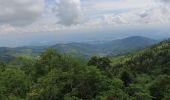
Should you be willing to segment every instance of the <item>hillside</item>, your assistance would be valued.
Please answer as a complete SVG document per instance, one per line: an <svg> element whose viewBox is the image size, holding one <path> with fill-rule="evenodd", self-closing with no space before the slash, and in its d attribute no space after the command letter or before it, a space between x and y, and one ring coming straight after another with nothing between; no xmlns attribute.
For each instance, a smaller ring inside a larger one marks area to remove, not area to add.
<svg viewBox="0 0 170 100"><path fill-rule="evenodd" d="M33 57L38 55L42 52L46 50L45 49L49 48L53 48L63 53L67 53L80 56L86 57L90 57L94 55L103 56L111 55L115 55L124 54L130 52L147 47L148 46L155 44L157 41L148 38L136 36L132 36L134 37L130 37L122 39L110 41L105 41L101 43L94 43L96 44L90 43L72 43L62 44L58 44L51 46L30 46L26 47L10 48L0 48L0 58L3 60L9 60L15 57L21 56L24 57Z"/></svg>
<svg viewBox="0 0 170 100"><path fill-rule="evenodd" d="M131 54L130 54L126 56L118 57L124 60L122 60L121 61L123 62L119 62L118 66L120 67L118 68L122 67L131 68L129 69L135 71L139 73L156 74L166 74L170 75L170 40L166 40L149 48L147 48L141 51ZM114 60L114 57L113 58Z"/></svg>
<svg viewBox="0 0 170 100"><path fill-rule="evenodd" d="M110 58L108 57L100 57L95 56L88 60L65 54L57 52L55 49L48 49L40 54L37 59L34 59L26 57L14 60L12 63L5 63L0 60L0 99L5 100L170 100L170 40L168 40L142 50L138 51L128 54L119 56L119 55ZM0 51L3 52L8 48L3 48L5 49Z"/></svg>
<svg viewBox="0 0 170 100"><path fill-rule="evenodd" d="M146 95L144 96L148 98L142 99L139 100L151 100L152 97L152 100L169 100L170 98L170 40L165 40L167 41L164 41L151 47L145 49L138 52L136 52L126 55L114 57L110 58L112 59L112 69L111 73L116 76L120 76L121 79L124 80L125 86L127 86L128 91L129 95L133 96Z"/></svg>

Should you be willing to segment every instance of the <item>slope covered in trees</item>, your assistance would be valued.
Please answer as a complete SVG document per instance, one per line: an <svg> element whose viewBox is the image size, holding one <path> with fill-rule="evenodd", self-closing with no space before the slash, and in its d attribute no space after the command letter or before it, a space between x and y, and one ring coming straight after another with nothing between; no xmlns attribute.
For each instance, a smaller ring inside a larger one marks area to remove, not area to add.
<svg viewBox="0 0 170 100"><path fill-rule="evenodd" d="M170 44L170 40L167 40L160 43L149 48L147 48L139 52L131 54L125 57L127 58L122 60L125 62L121 63L121 62L116 65L117 66L121 66L118 68L122 67L127 68L140 74L146 73L145 74L157 75L161 74L170 75Z"/></svg>
<svg viewBox="0 0 170 100"><path fill-rule="evenodd" d="M166 40L158 44L146 49L136 53L131 54L125 57L121 57L118 59L122 58L116 64L114 63L112 71L115 75L119 75L121 71L123 76L122 79L123 79L126 86L131 89L130 94L133 96L137 95L141 93L145 93L146 95L146 89L148 91L147 95L150 95L152 99L157 100L169 100L170 98L170 54L170 40ZM132 90L138 88L139 89L141 88L140 93L139 90L138 90Z"/></svg>
<svg viewBox="0 0 170 100"><path fill-rule="evenodd" d="M8 63L0 62L0 99L3 100L169 100L170 98L170 40L167 40L160 43L151 47L135 53L122 56L107 58L109 57L93 57L88 61L82 58L78 58L65 54L61 54L56 51L52 49L48 49L35 59L27 58L18 58Z"/></svg>
<svg viewBox="0 0 170 100"><path fill-rule="evenodd" d="M43 52L48 48L50 48L57 49L59 52L72 54L89 58L94 55L104 56L107 55L116 55L134 51L154 44L158 41L148 38L136 36L132 36L134 37L130 37L122 39L110 41L102 41L102 43L65 43L59 43L55 45L51 46L50 45L46 46L31 46L25 47L9 48L1 47L0 50L0 59L6 61L8 61L15 58L16 57L22 56L23 57L35 57Z"/></svg>

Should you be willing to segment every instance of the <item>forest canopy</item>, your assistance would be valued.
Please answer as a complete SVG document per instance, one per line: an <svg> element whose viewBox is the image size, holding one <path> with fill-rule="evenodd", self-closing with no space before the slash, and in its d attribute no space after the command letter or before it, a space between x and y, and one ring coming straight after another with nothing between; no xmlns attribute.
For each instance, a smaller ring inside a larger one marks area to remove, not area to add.
<svg viewBox="0 0 170 100"><path fill-rule="evenodd" d="M149 48L140 51L125 55L121 56L105 57L99 57L95 56L88 60L82 58L71 56L67 54L62 54L53 49L48 49L35 59L21 57L14 60L8 63L1 61L0 64L0 99L3 100L170 100L170 41L168 40L160 43Z"/></svg>

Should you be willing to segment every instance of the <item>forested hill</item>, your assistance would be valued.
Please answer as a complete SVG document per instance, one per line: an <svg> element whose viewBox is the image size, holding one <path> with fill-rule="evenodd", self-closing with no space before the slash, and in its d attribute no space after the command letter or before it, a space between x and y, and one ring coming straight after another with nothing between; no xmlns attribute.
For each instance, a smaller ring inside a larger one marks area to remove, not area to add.
<svg viewBox="0 0 170 100"><path fill-rule="evenodd" d="M0 100L170 100L170 40L167 40L160 43L151 47L131 54L109 58L107 57L92 57L88 61L82 58L79 58L57 52L55 49L48 49L40 54L38 58L34 59L29 58L25 57L16 59L9 63L0 62Z"/></svg>
<svg viewBox="0 0 170 100"><path fill-rule="evenodd" d="M127 56L122 57L123 61L122 62L118 64L118 66L123 67L125 67L136 72L140 73L155 74L155 75L164 74L170 75L170 40L165 40L167 41L164 41L149 48L147 48L141 51L131 54Z"/></svg>
<svg viewBox="0 0 170 100"><path fill-rule="evenodd" d="M144 96L148 98L142 99L139 100L150 100L149 98L153 98L151 99L154 100L170 100L170 39L165 41L164 41L151 47L138 52L133 53L125 56L115 57L112 58L113 63L112 74L113 72L115 76L119 76L121 73L121 79L124 80L125 85L128 87L128 93L132 96L146 95Z"/></svg>
<svg viewBox="0 0 170 100"><path fill-rule="evenodd" d="M114 55L122 54L135 51L136 50L141 49L154 44L158 41L148 38L136 36L132 36L134 37L129 37L127 38L110 41L102 41L102 43L97 42L95 43L67 43L65 44L61 43L51 46L31 46L23 47L11 48L7 48L1 47L0 50L0 59L5 61L9 61L14 58L17 57L33 57L37 56L48 48L51 48L56 49L61 52L67 53L80 56L87 57L87 58L92 56L95 55L101 56Z"/></svg>
<svg viewBox="0 0 170 100"><path fill-rule="evenodd" d="M92 43L94 42L86 43L75 43L61 44L57 44L51 47L52 48L54 48L62 52L70 53L80 55L82 55L86 57L91 57L93 55L101 56L114 55L123 54L137 50L144 48L148 46L150 46L158 42L159 41L157 41L153 39L148 38L139 36L131 36L133 37L129 37L121 39L120 39L109 41L103 41L102 43L98 42Z"/></svg>

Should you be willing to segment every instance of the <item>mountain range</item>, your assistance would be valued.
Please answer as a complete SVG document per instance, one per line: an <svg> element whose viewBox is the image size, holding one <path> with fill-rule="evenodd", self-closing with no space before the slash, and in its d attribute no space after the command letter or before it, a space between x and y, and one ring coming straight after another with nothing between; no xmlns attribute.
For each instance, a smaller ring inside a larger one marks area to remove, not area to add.
<svg viewBox="0 0 170 100"><path fill-rule="evenodd" d="M40 53L44 51L48 48L52 48L58 50L58 51L63 53L67 53L80 56L89 57L96 55L101 56L114 55L118 55L123 54L137 50L150 46L158 42L157 40L152 39L144 37L138 36L131 36L133 37L122 38L124 39L119 39L111 41L100 41L85 43L77 43L79 42L73 43L59 43L55 45L49 46L29 46L12 48L6 47L1 47L0 50L0 59L5 60L9 60L19 56L26 57L31 57L39 55Z"/></svg>

